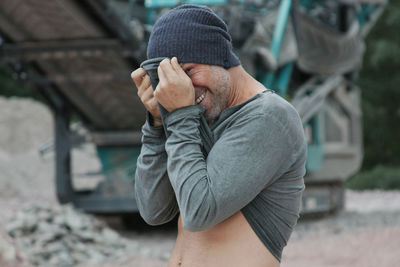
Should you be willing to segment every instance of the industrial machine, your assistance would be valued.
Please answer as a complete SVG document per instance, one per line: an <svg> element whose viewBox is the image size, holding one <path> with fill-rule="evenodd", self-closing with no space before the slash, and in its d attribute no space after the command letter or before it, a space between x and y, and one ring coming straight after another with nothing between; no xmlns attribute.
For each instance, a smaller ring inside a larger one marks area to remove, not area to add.
<svg viewBox="0 0 400 267"><path fill-rule="evenodd" d="M305 178L306 188L303 197L302 214L332 212L340 209L344 202L344 181L359 169L362 158L362 137L360 99L360 90L354 83L362 63L362 58L365 47L363 41L385 6L385 0L142 0L2 0L0 4L0 60L12 69L17 79L34 86L52 109L55 119L56 191L60 203L71 203L87 212L107 214L127 214L137 212L134 191L136 160L140 152L141 126L145 119L145 111L136 93L136 89L130 78L130 72L146 59L146 45L153 22L168 9L183 3L208 5L225 20L233 39L233 45L245 69L265 85L292 103L298 111L302 119L308 143L307 173ZM76 178L71 163L71 149L83 142L94 142L102 167L103 179L93 188L80 190L74 186ZM80 121L86 130L83 135L70 126L72 121Z"/></svg>

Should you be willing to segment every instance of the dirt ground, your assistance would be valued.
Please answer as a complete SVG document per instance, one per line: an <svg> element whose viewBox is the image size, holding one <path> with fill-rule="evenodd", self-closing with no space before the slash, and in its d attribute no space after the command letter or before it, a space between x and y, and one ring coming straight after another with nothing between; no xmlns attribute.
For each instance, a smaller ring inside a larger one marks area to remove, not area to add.
<svg viewBox="0 0 400 267"><path fill-rule="evenodd" d="M378 191L358 192L346 191L347 201L346 210L333 217L321 218L313 220L301 220L296 227L288 244L283 253L281 267L374 267L378 266L385 267L399 266L400 256L398 252L400 248L400 192L382 192ZM139 243L144 250L127 252L125 262L118 264L107 263L102 265L82 264L78 266L101 266L105 267L122 266L154 267L166 266L168 256L173 247L176 234L175 227L143 227L139 230L130 230L123 227L118 218L107 218L108 224L119 232L122 237ZM0 205L3 213L2 220L9 216L26 204L14 200L10 204L2 198ZM381 202L383 206L379 209L376 203ZM372 210L371 205L376 205ZM33 198L30 202L36 202ZM398 205L396 210L394 203ZM368 201L364 200L368 197ZM387 205L383 204L387 201Z"/></svg>
<svg viewBox="0 0 400 267"><path fill-rule="evenodd" d="M281 267L317 267L321 266L330 267L365 267L386 266L384 267L398 266L400 261L400 256L398 252L400 245L400 228L387 228L383 229L379 229L358 233L328 234L318 234L310 233L310 235L302 240L290 241L285 251Z"/></svg>
<svg viewBox="0 0 400 267"><path fill-rule="evenodd" d="M367 267L371 266L391 267L400 266L400 195L400 191L366 191L362 192L346 191L346 202L345 209L336 215L312 220L300 220L283 254L281 267ZM28 252L19 247L14 248L13 241L8 238L2 238L15 213L30 205L47 205L58 206L55 196L54 188L54 154L39 155L37 150L40 145L52 138L52 117L46 108L30 100L14 99L10 100L0 98L0 246L0 266L29 266L26 256ZM140 245L131 250L126 250L125 260L118 263L108 262L92 264L84 262L77 266L83 267L92 266L121 266L152 267L165 266L174 244L176 233L175 227L139 227L129 230L123 227L118 217L105 219L108 226L117 230L120 239ZM92 148L84 148L76 154L77 163L75 169L85 166L98 167ZM14 258L11 264L4 262L5 257Z"/></svg>
<svg viewBox="0 0 400 267"><path fill-rule="evenodd" d="M300 221L292 237L284 251L281 267L317 267L321 266L338 267L371 267L375 266L390 267L399 266L400 258L398 251L400 247L400 192L396 191L385 192L381 191L366 191L362 192L346 191L346 205L345 210L336 216L312 221Z"/></svg>
<svg viewBox="0 0 400 267"><path fill-rule="evenodd" d="M381 191L366 191L362 192L346 191L346 205L345 210L336 215L310 220L300 220L286 248L284 249L281 266L286 267L372 267L378 266L385 267L399 266L400 260L400 215L400 191L385 192ZM174 229L160 228L151 230L147 229L140 232L121 230L120 233L124 236L136 240L156 250L166 253L172 249L176 233ZM164 266L165 262L151 261L137 266Z"/></svg>

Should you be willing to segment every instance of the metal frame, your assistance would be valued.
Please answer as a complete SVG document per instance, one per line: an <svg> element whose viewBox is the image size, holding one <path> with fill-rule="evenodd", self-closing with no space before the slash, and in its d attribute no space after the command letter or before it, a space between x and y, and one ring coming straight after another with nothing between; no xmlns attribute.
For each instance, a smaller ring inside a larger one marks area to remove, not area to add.
<svg viewBox="0 0 400 267"><path fill-rule="evenodd" d="M56 195L59 202L63 204L67 203L71 203L83 210L87 212L101 214L120 214L137 212L138 208L133 194L130 196L106 196L99 194L97 190L89 191L76 191L73 187L72 183L71 154L73 138L73 134L69 126L72 113L75 109L69 101L55 89L51 83L45 85L37 86L36 89L50 107L54 117L55 122L54 126L55 138L55 178ZM91 136L93 140L99 141L100 144L105 146L110 145L137 145L140 140L141 134L137 132L111 133L106 133L96 132ZM35 75L40 76L40 74L34 71L32 66L31 70Z"/></svg>
<svg viewBox="0 0 400 267"><path fill-rule="evenodd" d="M288 20L292 6L292 0L282 0L279 7L277 19L272 39L270 50L272 54L275 58L277 62L280 51ZM261 83L268 88L270 88L276 91L283 97L285 97L288 85L293 67L293 63L289 63L281 68L280 72L268 72L260 78Z"/></svg>
<svg viewBox="0 0 400 267"><path fill-rule="evenodd" d="M56 172L56 191L57 197L60 203L66 203L71 202L74 198L74 190L72 186L71 177L71 149L69 123L70 125L70 110L64 105L60 107L56 107L54 111L55 123L55 140L56 158L55 162Z"/></svg>
<svg viewBox="0 0 400 267"><path fill-rule="evenodd" d="M121 213L130 213L137 212L138 208L133 194L130 196L120 196L116 195L112 196L104 196L103 194L99 194L97 190L89 191L76 191L72 185L71 158L71 151L72 147L71 140L71 132L69 128L71 114L71 110L65 102L60 98L58 103L53 102L52 104L55 118L55 151L56 156L55 165L56 173L55 177L56 191L56 195L60 203L71 203L87 212L102 214ZM124 145L128 144L130 140L137 144L138 138L136 133L124 138ZM52 98L57 97L56 92L51 90ZM98 132L96 136L101 136Z"/></svg>
<svg viewBox="0 0 400 267"><path fill-rule="evenodd" d="M28 42L13 44L3 44L0 51L0 57L4 60L15 60L15 58L23 58L24 60L31 61L35 60L60 59L66 58L70 59L80 57L101 57L109 51L116 52L124 57L133 57L134 55L133 50L120 42L118 39L97 39L93 40L74 40L52 41Z"/></svg>
<svg viewBox="0 0 400 267"><path fill-rule="evenodd" d="M133 193L129 196L106 196L100 193L96 190L90 191L77 191L72 187L71 154L72 147L71 138L72 134L69 127L72 109L68 103L58 94L56 90L47 90L42 87L41 93L46 95L46 99L48 99L52 108L55 120L55 168L56 172L55 177L56 191L56 195L60 203L71 203L87 212L102 214L121 213L131 213L139 211ZM100 133L98 132L93 134L93 139L99 141L103 145L137 145L142 134L136 132L128 133ZM114 137L118 137L117 141ZM109 140L111 137L112 141Z"/></svg>

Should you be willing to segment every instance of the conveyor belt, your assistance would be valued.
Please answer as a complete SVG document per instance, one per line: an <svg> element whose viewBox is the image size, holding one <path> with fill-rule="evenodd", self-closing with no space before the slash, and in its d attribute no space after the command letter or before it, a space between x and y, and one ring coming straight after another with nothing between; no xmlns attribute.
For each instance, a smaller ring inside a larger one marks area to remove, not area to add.
<svg viewBox="0 0 400 267"><path fill-rule="evenodd" d="M136 93L136 89L129 78L129 73L138 65L134 58L123 57L122 52L129 53L129 46L133 50L141 45L132 44L133 38L126 38L127 34L113 33L104 21L105 16L96 16L102 9L109 17L110 10L104 10L104 2L100 0L75 1L71 0L1 0L0 5L0 35L4 37L7 43L3 45L5 56L13 52L18 57L36 68L38 72L72 103L78 113L83 115L92 130L138 130L143 122L145 115L144 110ZM122 31L120 26L117 31Z"/></svg>

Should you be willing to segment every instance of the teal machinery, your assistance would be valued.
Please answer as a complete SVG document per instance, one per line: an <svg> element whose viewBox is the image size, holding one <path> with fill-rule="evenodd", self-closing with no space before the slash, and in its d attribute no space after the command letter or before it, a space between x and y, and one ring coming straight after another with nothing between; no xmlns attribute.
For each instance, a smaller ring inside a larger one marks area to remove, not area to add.
<svg viewBox="0 0 400 267"><path fill-rule="evenodd" d="M336 5L328 1L308 0L294 1L288 0L276 1L276 6L270 11L266 6L255 1L199 0L184 1L164 0L146 0L144 4L146 9L146 24L152 25L161 11L183 3L207 5L220 11L229 6L230 9L243 8L250 12L255 12L261 17L274 13L274 20L272 24L263 25L271 30L263 32L268 42L255 44L255 46L265 45L269 69L256 61L251 62L257 70L252 74L268 88L290 101L298 110L302 118L308 141L307 174L305 178L307 187L303 198L302 213L333 212L343 207L343 182L359 169L362 157L361 116L359 102L359 90L354 83L362 55L363 38L382 10L384 2L373 4L361 1L336 1ZM115 174L125 181L134 181L136 159L140 151L140 147L99 147L97 151L103 167L104 175L110 179ZM348 67L342 68L336 57L347 56L341 51L347 49L358 57L350 63L344 60ZM295 46L295 56L283 63L279 63L280 53L285 53L282 47ZM307 62L316 58L307 58L310 49L318 53L317 57L326 57L327 63L323 61L307 65ZM325 14L332 21L323 26L323 13L312 17L318 8L332 14ZM306 40L299 40L302 32L306 32L306 37L320 39L318 43L311 43ZM340 67L332 70L319 71L329 64ZM319 50L316 46L331 46ZM117 205L110 210L119 210ZM284 44L284 42L293 42L297 44ZM330 48L334 53L326 53ZM235 27L233 22L229 27Z"/></svg>

